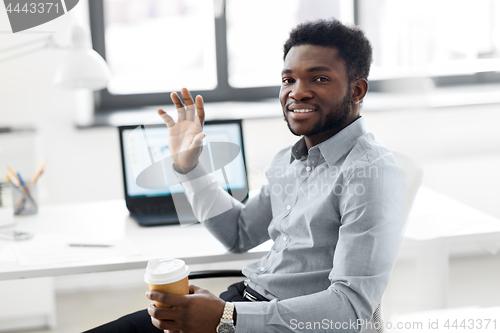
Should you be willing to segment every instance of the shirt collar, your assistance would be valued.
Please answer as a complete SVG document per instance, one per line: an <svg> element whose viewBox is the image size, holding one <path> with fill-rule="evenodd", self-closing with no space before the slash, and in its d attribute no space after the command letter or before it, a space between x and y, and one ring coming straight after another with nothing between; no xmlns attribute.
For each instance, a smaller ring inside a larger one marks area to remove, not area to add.
<svg viewBox="0 0 500 333"><path fill-rule="evenodd" d="M322 155L329 167L333 166L340 158L352 148L352 143L361 136L367 133L366 126L362 117L360 116L354 121L335 135L323 142L311 148L309 151L313 149L319 149ZM305 160L308 155L307 147L303 136L301 139L292 146L290 164L295 160Z"/></svg>

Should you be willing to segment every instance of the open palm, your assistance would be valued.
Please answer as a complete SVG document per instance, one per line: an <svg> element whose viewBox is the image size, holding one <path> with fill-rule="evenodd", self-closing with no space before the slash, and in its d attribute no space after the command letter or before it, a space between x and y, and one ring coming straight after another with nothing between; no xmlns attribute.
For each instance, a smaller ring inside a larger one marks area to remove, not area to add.
<svg viewBox="0 0 500 333"><path fill-rule="evenodd" d="M184 88L180 92L185 103L183 103L176 92L171 93L171 98L178 112L178 121L177 123L166 113L162 109L158 109L158 113L162 118L169 129L169 141L170 150L175 166L180 172L185 173L191 170L197 165L199 157L203 148L202 141L206 134L202 133L205 115L204 112L204 103L201 96L197 96L194 102L188 89Z"/></svg>

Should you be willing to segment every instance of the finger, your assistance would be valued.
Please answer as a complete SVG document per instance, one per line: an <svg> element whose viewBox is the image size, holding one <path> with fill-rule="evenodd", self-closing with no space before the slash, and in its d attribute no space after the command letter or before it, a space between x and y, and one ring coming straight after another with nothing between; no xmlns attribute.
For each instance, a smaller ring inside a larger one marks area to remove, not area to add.
<svg viewBox="0 0 500 333"><path fill-rule="evenodd" d="M161 117L165 123L167 127L171 127L175 125L175 122L166 112L159 108L158 113Z"/></svg>
<svg viewBox="0 0 500 333"><path fill-rule="evenodd" d="M186 119L192 121L194 120L195 114L195 109L194 102L192 98L191 94L187 88L182 88L181 90L181 94L183 99L186 106Z"/></svg>
<svg viewBox="0 0 500 333"><path fill-rule="evenodd" d="M151 320L152 324L158 328L163 330L177 332L175 331L179 328L179 324L177 322L173 321L159 320L153 317L151 317Z"/></svg>
<svg viewBox="0 0 500 333"><path fill-rule="evenodd" d="M151 290L146 293L147 297L151 300L159 302L159 303L168 304L176 307L184 305L186 303L185 296L181 295L170 294L164 293L154 290Z"/></svg>
<svg viewBox="0 0 500 333"><path fill-rule="evenodd" d="M171 99L174 104L177 110L178 109L185 107L180 98L176 92L172 92L170 95Z"/></svg>
<svg viewBox="0 0 500 333"><path fill-rule="evenodd" d="M194 104L190 104L192 105L186 106L186 120L190 121L194 121L195 117L195 115L196 109Z"/></svg>
<svg viewBox="0 0 500 333"><path fill-rule="evenodd" d="M203 145L203 140L206 136L205 133L201 132L203 133L199 133L194 137L189 149L191 150L192 149L199 147Z"/></svg>
<svg viewBox="0 0 500 333"><path fill-rule="evenodd" d="M191 285L189 285L189 293L192 294L200 293L204 291L205 289L193 284Z"/></svg>
<svg viewBox="0 0 500 333"><path fill-rule="evenodd" d="M200 122L201 127L205 126L204 125L205 118L204 105L204 101L202 96L201 95L197 95L195 100L196 104L196 110L198 118Z"/></svg>
<svg viewBox="0 0 500 333"><path fill-rule="evenodd" d="M178 112L178 122L183 121L186 119L186 115L185 113L186 111L184 105L176 92L172 92L170 96L171 96L171 99L175 106Z"/></svg>
<svg viewBox="0 0 500 333"><path fill-rule="evenodd" d="M148 306L147 311L150 316L155 318L159 320L171 320L175 321L179 320L179 313L178 308L168 308L158 307L153 303L152 303Z"/></svg>

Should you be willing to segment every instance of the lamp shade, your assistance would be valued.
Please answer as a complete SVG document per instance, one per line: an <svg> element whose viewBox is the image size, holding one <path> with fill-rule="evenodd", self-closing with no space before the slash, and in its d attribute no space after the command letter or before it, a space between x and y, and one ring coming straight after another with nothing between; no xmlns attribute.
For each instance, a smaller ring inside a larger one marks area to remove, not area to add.
<svg viewBox="0 0 500 333"><path fill-rule="evenodd" d="M56 71L54 79L54 84L59 87L69 89L78 89L82 88L86 89L97 90L105 88L111 76L111 74L108 66L104 59L95 51L92 49L76 48L69 51L69 53Z"/></svg>

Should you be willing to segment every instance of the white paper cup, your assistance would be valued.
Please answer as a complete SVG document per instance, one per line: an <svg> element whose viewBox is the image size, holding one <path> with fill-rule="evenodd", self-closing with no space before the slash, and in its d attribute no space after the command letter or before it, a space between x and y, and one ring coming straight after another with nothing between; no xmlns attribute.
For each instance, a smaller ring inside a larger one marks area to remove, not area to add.
<svg viewBox="0 0 500 333"><path fill-rule="evenodd" d="M189 281L188 283L189 268L183 260L170 258L166 258L164 259L155 259L148 262L144 279L149 286L149 290L157 290L165 293L181 295L189 294ZM170 305L154 301L156 307L172 307Z"/></svg>

